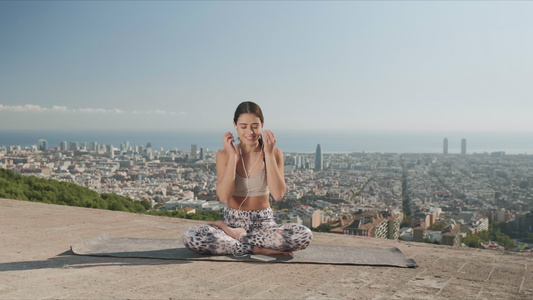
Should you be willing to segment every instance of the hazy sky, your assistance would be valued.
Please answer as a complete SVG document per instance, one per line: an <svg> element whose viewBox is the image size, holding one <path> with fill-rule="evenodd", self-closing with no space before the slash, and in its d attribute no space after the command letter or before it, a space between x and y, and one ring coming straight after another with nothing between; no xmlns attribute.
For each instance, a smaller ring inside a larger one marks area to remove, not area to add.
<svg viewBox="0 0 533 300"><path fill-rule="evenodd" d="M533 130L533 2L454 1L414 2L392 1L287 2L275 1L203 1L199 2L167 1L99 1L89 2L59 1L0 1L0 129L103 129L211 130L230 129L235 107L242 101L255 101L264 109L266 128L309 131L316 129L338 130L369 129L402 130Z"/></svg>

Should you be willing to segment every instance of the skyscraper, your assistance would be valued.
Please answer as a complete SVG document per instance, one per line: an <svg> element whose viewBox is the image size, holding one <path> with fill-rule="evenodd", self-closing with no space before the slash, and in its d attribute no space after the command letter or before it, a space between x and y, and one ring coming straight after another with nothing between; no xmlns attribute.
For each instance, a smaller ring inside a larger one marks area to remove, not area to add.
<svg viewBox="0 0 533 300"><path fill-rule="evenodd" d="M39 142L38 149L42 151L46 151L47 149L47 141L43 139L40 139Z"/></svg>
<svg viewBox="0 0 533 300"><path fill-rule="evenodd" d="M206 150L207 152L206 148L202 147L200 149L200 160L205 160L206 158Z"/></svg>
<svg viewBox="0 0 533 300"><path fill-rule="evenodd" d="M461 141L461 155L466 155L466 140L464 137Z"/></svg>
<svg viewBox="0 0 533 300"><path fill-rule="evenodd" d="M197 144L192 144L191 147L191 159L197 159Z"/></svg>
<svg viewBox="0 0 533 300"><path fill-rule="evenodd" d="M129 142L126 141L126 142L121 143L120 146L120 151L126 151L127 153L129 146Z"/></svg>
<svg viewBox="0 0 533 300"><path fill-rule="evenodd" d="M114 146L111 144L107 146L108 153L110 158L113 159L114 159Z"/></svg>
<svg viewBox="0 0 533 300"><path fill-rule="evenodd" d="M295 161L296 168L301 169L302 167L302 156L298 156L300 155L296 156Z"/></svg>
<svg viewBox="0 0 533 300"><path fill-rule="evenodd" d="M153 156L152 149L152 145L149 141L146 146L146 156L151 160Z"/></svg>
<svg viewBox="0 0 533 300"><path fill-rule="evenodd" d="M60 144L60 150L63 151L67 151L67 141L61 141Z"/></svg>
<svg viewBox="0 0 533 300"><path fill-rule="evenodd" d="M446 155L448 154L448 139L445 137L443 141L443 154Z"/></svg>
<svg viewBox="0 0 533 300"><path fill-rule="evenodd" d="M98 143L95 141L91 142L90 141L89 147L89 151L97 151L98 149Z"/></svg>
<svg viewBox="0 0 533 300"><path fill-rule="evenodd" d="M323 157L320 144L318 144L316 149L315 158L315 170L323 170Z"/></svg>

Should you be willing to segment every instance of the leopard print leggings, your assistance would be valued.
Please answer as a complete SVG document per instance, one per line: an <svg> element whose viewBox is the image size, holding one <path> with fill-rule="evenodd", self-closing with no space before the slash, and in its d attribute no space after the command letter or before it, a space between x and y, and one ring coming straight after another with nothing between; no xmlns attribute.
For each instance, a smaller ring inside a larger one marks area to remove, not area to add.
<svg viewBox="0 0 533 300"><path fill-rule="evenodd" d="M224 213L224 221L229 227L238 228L244 228L247 234L235 239L229 236L221 229L215 226L209 225L200 225L191 227L186 230L183 235L183 243L189 249L201 253L219 255L232 254L236 256L242 256L253 253L253 246L283 251L295 251L305 249L310 243L312 239L312 233L310 229L300 224L276 224L273 215L273 211L269 208L256 211L249 211L227 208Z"/></svg>

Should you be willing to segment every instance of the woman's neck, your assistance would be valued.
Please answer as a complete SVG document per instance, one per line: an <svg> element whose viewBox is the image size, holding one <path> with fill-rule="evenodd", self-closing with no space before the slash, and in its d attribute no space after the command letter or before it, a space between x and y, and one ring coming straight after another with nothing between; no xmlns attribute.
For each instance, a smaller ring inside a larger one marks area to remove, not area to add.
<svg viewBox="0 0 533 300"><path fill-rule="evenodd" d="M260 149L259 143L258 142L251 145L247 145L242 143L239 144L239 146L244 156L250 156L250 154L254 152L258 152Z"/></svg>

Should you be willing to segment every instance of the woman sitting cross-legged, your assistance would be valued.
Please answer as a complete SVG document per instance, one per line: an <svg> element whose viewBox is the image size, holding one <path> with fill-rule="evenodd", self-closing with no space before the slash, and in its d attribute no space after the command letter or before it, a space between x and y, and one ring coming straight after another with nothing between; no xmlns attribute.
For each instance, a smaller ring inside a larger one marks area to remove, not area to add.
<svg viewBox="0 0 533 300"><path fill-rule="evenodd" d="M234 146L235 140L233 134L228 132L223 135L223 149L219 150L216 157L217 179L217 195L222 203L229 204L224 213L224 221L210 222L208 224L190 227L183 235L183 242L186 247L197 252L217 255L230 254L241 256L249 254L284 255L292 255L294 251L305 249L310 243L312 239L312 233L309 228L299 224L276 224L269 201L270 193L276 202L282 199L286 190L283 155L281 150L275 147L276 141L274 133L268 130L262 131L264 123L262 112L259 106L252 102L243 102L236 109L233 121L240 143Z"/></svg>

